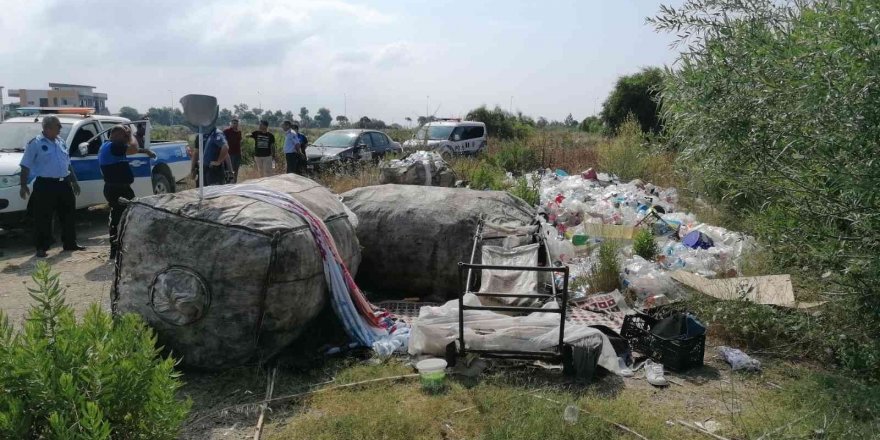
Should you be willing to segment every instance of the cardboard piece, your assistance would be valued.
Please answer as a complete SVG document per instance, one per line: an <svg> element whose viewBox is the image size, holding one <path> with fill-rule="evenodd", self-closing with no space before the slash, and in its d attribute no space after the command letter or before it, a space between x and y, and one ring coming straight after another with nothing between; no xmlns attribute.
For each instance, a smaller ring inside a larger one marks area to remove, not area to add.
<svg viewBox="0 0 880 440"><path fill-rule="evenodd" d="M772 305L794 308L805 308L814 307L823 303L799 303L795 301L790 275L780 275L749 277L742 277L722 279L709 279L693 273L679 270L672 273L671 278L704 294L723 300L744 300L759 304Z"/></svg>
<svg viewBox="0 0 880 440"><path fill-rule="evenodd" d="M593 223L583 223L582 225L586 234L592 237L599 237L607 239L611 239L632 240L635 228L631 226L619 225L613 225Z"/></svg>

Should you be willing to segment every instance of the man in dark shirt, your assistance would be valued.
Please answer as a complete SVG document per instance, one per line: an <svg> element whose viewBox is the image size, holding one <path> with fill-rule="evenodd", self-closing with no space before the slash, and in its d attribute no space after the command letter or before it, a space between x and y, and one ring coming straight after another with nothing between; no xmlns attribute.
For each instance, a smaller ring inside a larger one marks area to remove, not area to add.
<svg viewBox="0 0 880 440"><path fill-rule="evenodd" d="M252 132L249 136L254 139L255 145L254 158L256 170L261 177L267 177L273 175L273 164L275 152L275 138L273 134L268 131L268 121L262 120L259 126L259 130Z"/></svg>
<svg viewBox="0 0 880 440"><path fill-rule="evenodd" d="M98 162L105 182L103 193L110 207L109 229L110 243L110 259L114 261L118 252L118 225L125 208L119 201L120 197L130 200L135 197L131 185L135 180L127 159L128 154L146 153L150 158L155 158L155 154L151 151L139 148L138 141L132 137L130 131L122 125L117 125L111 129L109 139L101 145L98 155Z"/></svg>
<svg viewBox="0 0 880 440"><path fill-rule="evenodd" d="M241 146L242 134L239 127L239 121L237 118L233 118L228 128L223 131L225 137L229 148L229 154L232 164L234 176L234 182L237 182L238 173L241 161Z"/></svg>

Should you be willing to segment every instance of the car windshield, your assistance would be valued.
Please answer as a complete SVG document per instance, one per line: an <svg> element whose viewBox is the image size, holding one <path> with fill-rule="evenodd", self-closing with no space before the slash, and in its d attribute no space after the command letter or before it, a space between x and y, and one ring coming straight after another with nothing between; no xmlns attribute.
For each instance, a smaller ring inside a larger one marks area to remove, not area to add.
<svg viewBox="0 0 880 440"><path fill-rule="evenodd" d="M455 127L451 126L423 126L416 135L416 139L423 140L448 140Z"/></svg>
<svg viewBox="0 0 880 440"><path fill-rule="evenodd" d="M42 125L38 122L8 122L4 123L0 123L0 151L23 151L27 143L42 132ZM66 124L62 123L62 128L59 137L65 141L71 129L71 124Z"/></svg>
<svg viewBox="0 0 880 440"><path fill-rule="evenodd" d="M314 146L321 147L346 148L351 147L358 134L357 132L331 131L321 136L311 144Z"/></svg>

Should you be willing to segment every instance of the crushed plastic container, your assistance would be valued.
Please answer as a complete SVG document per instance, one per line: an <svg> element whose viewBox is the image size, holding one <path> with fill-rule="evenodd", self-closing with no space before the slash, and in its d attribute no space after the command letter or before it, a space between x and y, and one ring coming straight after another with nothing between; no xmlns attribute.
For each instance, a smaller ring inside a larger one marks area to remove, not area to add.
<svg viewBox="0 0 880 440"><path fill-rule="evenodd" d="M431 358L420 361L416 364L416 368L420 374L420 378L423 390L430 393L436 393L442 391L445 387L445 370L447 363L444 359Z"/></svg>

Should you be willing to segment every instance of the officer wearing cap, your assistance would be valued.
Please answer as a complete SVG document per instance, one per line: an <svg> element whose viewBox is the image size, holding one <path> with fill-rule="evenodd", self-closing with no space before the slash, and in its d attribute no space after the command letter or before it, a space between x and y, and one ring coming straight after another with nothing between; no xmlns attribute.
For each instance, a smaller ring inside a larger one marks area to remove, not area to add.
<svg viewBox="0 0 880 440"><path fill-rule="evenodd" d="M52 218L57 214L61 227L63 247L64 251L78 251L86 248L77 244L74 217L76 204L75 197L79 195L80 189L70 161L68 148L59 136L62 126L58 118L54 116L45 116L42 121L42 134L34 138L27 143L21 162L20 187L20 195L23 200L31 197L29 205L34 218L36 254L38 258L47 257L46 253L52 242ZM28 188L27 183L31 174L35 176L32 195Z"/></svg>
<svg viewBox="0 0 880 440"><path fill-rule="evenodd" d="M132 154L146 154L151 158L156 158L155 153L139 147L139 141L133 136L128 128L122 125L116 125L110 130L109 139L101 145L98 155L98 161L105 182L103 193L110 207L109 231L110 247L110 260L115 259L118 251L118 225L125 207L119 201L120 197L131 201L135 196L131 186L134 181L134 176L128 162L127 155Z"/></svg>

